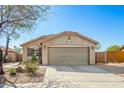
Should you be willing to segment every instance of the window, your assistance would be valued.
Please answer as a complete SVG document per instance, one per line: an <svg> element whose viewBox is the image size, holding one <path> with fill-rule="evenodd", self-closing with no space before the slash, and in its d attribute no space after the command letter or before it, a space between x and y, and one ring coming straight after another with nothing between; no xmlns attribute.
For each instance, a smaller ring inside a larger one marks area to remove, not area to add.
<svg viewBox="0 0 124 93"><path fill-rule="evenodd" d="M30 48L27 48L27 54L28 56L32 56L33 52L34 54L34 49Z"/></svg>
<svg viewBox="0 0 124 93"><path fill-rule="evenodd" d="M35 52L36 56L39 56L39 47L30 47L28 48L27 49L27 54L28 56L32 56L33 52L34 54Z"/></svg>
<svg viewBox="0 0 124 93"><path fill-rule="evenodd" d="M71 41L71 37L69 35L68 37L68 41Z"/></svg>

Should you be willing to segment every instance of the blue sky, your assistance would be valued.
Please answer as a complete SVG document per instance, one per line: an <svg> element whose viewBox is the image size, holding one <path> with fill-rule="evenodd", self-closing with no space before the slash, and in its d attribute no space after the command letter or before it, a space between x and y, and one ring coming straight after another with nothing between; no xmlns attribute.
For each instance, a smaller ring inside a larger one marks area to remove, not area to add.
<svg viewBox="0 0 124 93"><path fill-rule="evenodd" d="M20 44L37 37L40 36L50 34L54 34L65 31L75 31L80 33L97 41L101 44L101 51L105 50L108 46L116 44L119 45L123 45L124 43L124 6L88 6L84 5L86 6L51 6L50 12L46 22L39 22L32 31L31 33L26 33L21 35L19 39L15 40L11 40L10 45L11 49L14 45L20 45ZM4 38L0 38L0 45L5 45Z"/></svg>

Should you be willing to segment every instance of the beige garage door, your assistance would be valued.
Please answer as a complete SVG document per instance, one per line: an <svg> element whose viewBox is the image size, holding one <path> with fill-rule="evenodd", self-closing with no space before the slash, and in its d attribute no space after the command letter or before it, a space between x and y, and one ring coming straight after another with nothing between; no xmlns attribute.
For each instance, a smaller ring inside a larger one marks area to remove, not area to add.
<svg viewBox="0 0 124 93"><path fill-rule="evenodd" d="M48 57L49 56L48 60L50 65L88 65L89 57L88 56L89 54L88 49L90 48L85 48L81 47L79 48L75 47L77 48L73 47L75 48L70 47L72 48L68 47L70 48L49 48L48 55L49 53Z"/></svg>

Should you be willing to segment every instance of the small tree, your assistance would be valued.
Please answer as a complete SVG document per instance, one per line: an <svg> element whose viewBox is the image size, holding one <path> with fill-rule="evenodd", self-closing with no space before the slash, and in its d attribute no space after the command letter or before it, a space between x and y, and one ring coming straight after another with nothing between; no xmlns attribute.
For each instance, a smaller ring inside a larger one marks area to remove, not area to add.
<svg viewBox="0 0 124 93"><path fill-rule="evenodd" d="M42 19L43 22L45 20L48 13L49 7L50 6L18 6L14 5L8 6L9 5L5 6L0 5L0 36L1 36L5 37L7 41L6 42L6 49L4 57L5 59L8 54L9 41L14 38L15 39L17 39L20 35L22 33L30 31L28 32L30 32L33 27L37 22L38 19Z"/></svg>
<svg viewBox="0 0 124 93"><path fill-rule="evenodd" d="M0 74L4 74L3 66L1 65L3 65L2 60L3 62L3 53L1 47L0 49Z"/></svg>
<svg viewBox="0 0 124 93"><path fill-rule="evenodd" d="M112 45L106 49L108 50L106 51L118 51L121 47L118 45Z"/></svg>
<svg viewBox="0 0 124 93"><path fill-rule="evenodd" d="M32 62L36 63L37 59L37 57L35 53L32 53L31 59L31 63Z"/></svg>

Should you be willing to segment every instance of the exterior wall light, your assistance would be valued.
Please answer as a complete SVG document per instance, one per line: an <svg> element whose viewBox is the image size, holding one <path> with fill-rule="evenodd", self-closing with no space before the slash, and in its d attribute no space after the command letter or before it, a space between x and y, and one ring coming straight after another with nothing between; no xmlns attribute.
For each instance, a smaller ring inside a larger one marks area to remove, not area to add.
<svg viewBox="0 0 124 93"><path fill-rule="evenodd" d="M92 46L91 48L93 51L94 47L94 46Z"/></svg>
<svg viewBox="0 0 124 93"><path fill-rule="evenodd" d="M44 48L46 48L46 45L44 45Z"/></svg>

